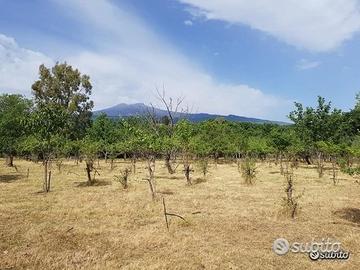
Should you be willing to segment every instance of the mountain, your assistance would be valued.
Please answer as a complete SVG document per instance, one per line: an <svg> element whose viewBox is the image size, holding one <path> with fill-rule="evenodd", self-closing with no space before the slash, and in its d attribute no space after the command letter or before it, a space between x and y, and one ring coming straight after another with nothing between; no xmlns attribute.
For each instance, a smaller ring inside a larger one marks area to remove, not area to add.
<svg viewBox="0 0 360 270"><path fill-rule="evenodd" d="M135 116L140 116L144 115L150 111L152 112L152 108L142 103L128 104L122 103L112 107L100 110L94 112L95 117L103 113L112 118L117 118ZM193 122L200 122L206 120L220 118L231 121L239 122L262 123L272 123L276 124L285 125L289 124L289 123L277 121L265 120L256 118L252 118L234 115L222 115L203 113L194 113L186 114L178 113L176 117L184 117L188 119ZM167 111L162 109L154 108L154 112L158 117L162 117L167 115Z"/></svg>

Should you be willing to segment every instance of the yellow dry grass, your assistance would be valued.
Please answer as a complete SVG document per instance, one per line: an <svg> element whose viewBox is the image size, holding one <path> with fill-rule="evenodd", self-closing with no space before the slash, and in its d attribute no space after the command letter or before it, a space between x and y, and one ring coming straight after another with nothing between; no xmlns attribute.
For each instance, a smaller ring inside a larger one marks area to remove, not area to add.
<svg viewBox="0 0 360 270"><path fill-rule="evenodd" d="M49 194L40 193L42 186L42 165L15 159L18 172L11 168L6 168L0 159L0 269L360 269L360 230L358 217L341 217L336 211L360 207L360 186L351 177L339 174L340 182L335 187L330 179L330 171L326 171L324 178L318 179L315 168L303 166L295 171L295 194L305 192L299 200L301 211L295 220L280 215L282 199L285 195L285 181L276 165L258 164L257 182L252 186L246 186L241 178L236 166L232 164L219 164L216 169L212 164L206 181L200 181L201 173L197 171L191 176L200 183L188 186L180 168L176 174L170 176L161 162L157 160L156 169L158 201L152 202L147 181L145 163L137 163L137 174L130 176L130 187L126 192L113 177L122 168L129 165L128 161L118 160L112 172L109 165L101 160L97 178L100 182L95 186L85 186L80 183L87 181L83 164L75 165L73 161L65 161L60 173L54 165L52 180L52 190ZM279 237L285 237L290 241L309 242L313 239L332 238L341 241L343 246L351 255L349 261L321 261L313 262L304 254L275 255L271 249L273 241ZM188 223L171 216L170 232L166 230L161 197L165 197L168 211L184 216ZM27 168L31 174L26 179Z"/></svg>

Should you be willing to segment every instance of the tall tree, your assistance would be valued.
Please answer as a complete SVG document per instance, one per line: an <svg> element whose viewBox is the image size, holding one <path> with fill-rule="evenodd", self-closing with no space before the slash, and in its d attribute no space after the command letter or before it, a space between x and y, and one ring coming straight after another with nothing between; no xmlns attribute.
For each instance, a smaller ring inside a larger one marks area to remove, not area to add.
<svg viewBox="0 0 360 270"><path fill-rule="evenodd" d="M60 107L67 112L70 118L69 127L67 131L67 136L71 139L78 139L84 136L86 129L89 125L91 120L91 111L93 107L93 103L90 99L92 88L90 81L90 77L87 75L82 75L78 69L75 69L70 65L66 63L58 63L53 67L51 69L41 65L39 69L39 79L32 86L35 103L38 109L41 109L50 105Z"/></svg>
<svg viewBox="0 0 360 270"><path fill-rule="evenodd" d="M89 125L91 120L91 111L93 107L93 103L90 98L92 88L89 76L83 75L76 69L66 63L61 64L57 63L52 69L47 68L42 64L39 69L39 80L35 82L32 86L35 104L35 111L29 122L29 126L32 128L35 138L39 141L44 167L44 191L48 192L50 189L50 181L51 171L48 173L49 165L59 143L65 140L73 140L82 138L85 135L86 129Z"/></svg>

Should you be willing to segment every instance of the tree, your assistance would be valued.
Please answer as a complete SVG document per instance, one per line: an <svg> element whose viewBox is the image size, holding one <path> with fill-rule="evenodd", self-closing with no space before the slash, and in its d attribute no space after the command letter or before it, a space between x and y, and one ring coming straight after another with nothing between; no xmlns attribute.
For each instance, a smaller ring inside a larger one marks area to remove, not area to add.
<svg viewBox="0 0 360 270"><path fill-rule="evenodd" d="M162 93L160 93L159 89L156 89L158 98L164 107L166 111L166 115L160 117L156 115L155 108L151 104L151 111L148 111L148 120L157 134L162 137L163 144L162 151L164 157L165 165L170 174L176 173L171 163L171 161L175 159L176 153L176 146L174 143L174 135L176 122L185 116L188 111L180 108L185 98L177 98L175 102L173 98L167 99L164 87Z"/></svg>
<svg viewBox="0 0 360 270"><path fill-rule="evenodd" d="M66 133L63 131L68 129L69 119L67 112L56 106L50 105L46 107L38 108L32 113L30 118L26 121L27 127L31 135L24 141L25 149L40 156L43 162L44 168L44 180L43 188L44 192L50 192L50 185L51 171L49 171L50 166L49 166L54 154L61 149L66 139Z"/></svg>
<svg viewBox="0 0 360 270"><path fill-rule="evenodd" d="M192 138L194 134L194 130L192 124L187 120L182 120L177 123L175 131L175 137L180 149L181 149L185 177L187 181L187 184L191 185L192 183L190 175L191 171L191 164L192 156L193 152L191 148L191 138Z"/></svg>
<svg viewBox="0 0 360 270"><path fill-rule="evenodd" d="M141 121L131 129L133 135L132 142L138 147L139 151L143 157L145 157L147 161L148 177L147 179L153 200L156 198L156 186L155 171L155 167L156 155L162 151L161 144L162 146L161 138L157 132L157 128L155 130L153 124L148 121Z"/></svg>
<svg viewBox="0 0 360 270"><path fill-rule="evenodd" d="M199 131L199 135L203 141L207 143L210 151L210 153L213 157L215 161L215 165L217 165L218 160L220 157L229 155L235 152L235 145L234 141L233 134L234 127L227 121L221 118L212 120L206 121L200 124Z"/></svg>
<svg viewBox="0 0 360 270"><path fill-rule="evenodd" d="M303 142L307 149L306 150L310 155L315 153L317 155L319 170L323 164L323 152L317 147L317 143L323 141L331 141L338 144L340 140L347 137L343 123L344 123L344 114L339 109L331 109L331 102L326 102L325 99L319 96L318 99L318 104L316 108L308 107L304 109L303 105L299 103L295 103L296 109L289 114L289 118L294 122L296 133ZM306 160L310 165L310 156L306 156ZM321 175L320 170L318 175Z"/></svg>
<svg viewBox="0 0 360 270"><path fill-rule="evenodd" d="M39 79L32 86L35 103L38 109L49 106L58 106L65 110L69 116L69 122L68 129L66 130L68 139L80 139L85 136L86 129L90 124L93 105L93 101L90 100L92 87L89 75L82 75L78 69L72 69L74 68L66 63L57 63L54 67L50 69L42 65L39 68Z"/></svg>
<svg viewBox="0 0 360 270"><path fill-rule="evenodd" d="M24 121L28 118L32 108L32 102L20 95L10 94L4 94L0 96L0 152L4 153L7 157L7 165L13 167L13 157L18 153L17 149L20 142L25 136L25 128Z"/></svg>
<svg viewBox="0 0 360 270"><path fill-rule="evenodd" d="M59 143L68 140L80 139L85 135L86 129L90 123L91 119L91 110L94 103L90 100L90 96L92 87L90 81L89 76L83 75L76 69L74 69L66 63L61 64L57 63L51 70L42 65L39 67L39 80L35 82L32 86L35 104L35 109L29 123L34 136L39 143L44 167L44 189L47 193L51 188L46 186L50 181L51 171L48 175L48 167Z"/></svg>
<svg viewBox="0 0 360 270"><path fill-rule="evenodd" d="M95 177L96 173L98 173L95 167L94 168L94 163L96 159L101 148L101 146L99 142L93 140L88 136L84 137L79 143L80 143L80 152L81 156L85 161L87 178L88 182L88 185L93 185L95 182ZM94 176L90 175L94 170Z"/></svg>
<svg viewBox="0 0 360 270"><path fill-rule="evenodd" d="M87 132L90 139L99 143L100 151L103 153L106 163L109 155L111 159L111 169L113 165L113 160L116 155L116 142L121 140L119 130L116 125L115 121L107 117L106 114L102 114L96 118Z"/></svg>
<svg viewBox="0 0 360 270"><path fill-rule="evenodd" d="M270 139L271 137L270 143L274 150L275 150L277 158L278 159L280 160L280 171L282 175L284 173L283 162L284 157L289 158L289 150L292 144L292 135L293 135L289 128L286 127L284 128L285 127L281 128L273 129L270 134Z"/></svg>

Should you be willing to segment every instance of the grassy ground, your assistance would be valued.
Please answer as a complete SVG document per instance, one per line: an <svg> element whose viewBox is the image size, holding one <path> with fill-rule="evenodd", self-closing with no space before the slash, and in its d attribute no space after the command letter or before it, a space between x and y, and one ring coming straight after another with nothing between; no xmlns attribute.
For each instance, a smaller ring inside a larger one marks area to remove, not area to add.
<svg viewBox="0 0 360 270"><path fill-rule="evenodd" d="M285 184L284 177L279 174L279 169L276 165L258 164L257 182L252 186L245 186L235 165L227 164L212 165L206 181L187 186L180 167L175 175L170 176L161 162L157 162L156 173L159 200L152 202L146 178L145 163L137 163L137 173L131 176L129 189L125 192L114 178L114 174L129 164L117 160L114 171L110 171L110 164L100 163L98 185L90 187L82 184L86 181L84 164L75 165L73 161L65 162L60 172L53 166L52 191L47 194L41 193L42 185L42 165L15 159L18 170L6 168L0 159L0 269L360 269L360 185L351 177L339 174L340 182L334 187L328 170L320 180L314 168L302 166L295 172L295 193L304 195L299 199L301 211L294 221L280 214ZM329 237L340 241L344 249L350 251L351 255L349 261L322 261L312 262L307 255L290 253L280 257L271 250L272 242L279 237L284 237L291 241L307 242ZM171 216L170 231L166 230L161 197L165 197L168 211L182 215L188 222ZM201 173L194 171L193 180L200 179ZM25 177L29 167L29 178Z"/></svg>

